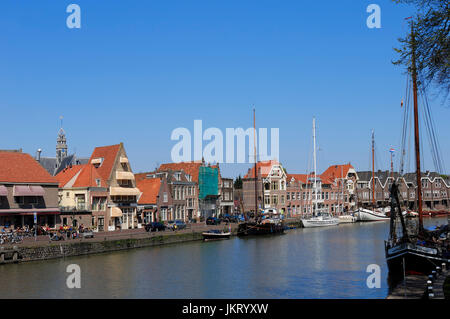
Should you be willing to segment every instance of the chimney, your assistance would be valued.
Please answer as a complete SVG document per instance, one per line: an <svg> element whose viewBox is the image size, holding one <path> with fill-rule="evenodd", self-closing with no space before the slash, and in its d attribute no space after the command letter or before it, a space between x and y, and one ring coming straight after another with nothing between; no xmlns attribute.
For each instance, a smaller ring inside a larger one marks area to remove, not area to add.
<svg viewBox="0 0 450 319"><path fill-rule="evenodd" d="M38 149L36 155L36 159L39 163L40 161L40 157L42 150L40 149Z"/></svg>

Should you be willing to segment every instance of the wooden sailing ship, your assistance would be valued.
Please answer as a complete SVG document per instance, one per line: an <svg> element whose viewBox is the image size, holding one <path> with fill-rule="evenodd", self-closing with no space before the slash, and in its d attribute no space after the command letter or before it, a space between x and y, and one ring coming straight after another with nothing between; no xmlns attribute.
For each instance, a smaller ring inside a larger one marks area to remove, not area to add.
<svg viewBox="0 0 450 319"><path fill-rule="evenodd" d="M394 180L390 192L391 206L389 239L385 243L385 254L391 280L401 279L408 274L428 274L437 266L441 266L441 263L450 263L450 256L448 230L448 225L444 225L433 231L426 230L423 225L422 194L419 129L419 123L417 91L417 77L414 28L413 23L411 25L411 74L413 86L414 118L415 151L416 163L416 185L417 183L416 195L418 214L418 220L405 220L400 205L400 197L398 186Z"/></svg>
<svg viewBox="0 0 450 319"><path fill-rule="evenodd" d="M252 218L245 218L246 220L238 225L237 236L257 235L261 235L278 234L284 233L285 227L283 221L277 213L262 213L260 208L258 206L258 189L257 184L258 176L257 172L256 131L255 110L253 110L253 116L254 138L255 138L254 145L254 159L255 163L254 167L255 203L255 212Z"/></svg>

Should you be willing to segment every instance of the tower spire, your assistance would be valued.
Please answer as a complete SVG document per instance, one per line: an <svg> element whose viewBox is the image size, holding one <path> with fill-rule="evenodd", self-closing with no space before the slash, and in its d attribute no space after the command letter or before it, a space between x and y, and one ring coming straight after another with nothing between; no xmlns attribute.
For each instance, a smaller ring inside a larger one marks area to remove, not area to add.
<svg viewBox="0 0 450 319"><path fill-rule="evenodd" d="M66 137L65 132L62 125L63 123L63 116L60 116L60 128L58 134L56 146L56 156L57 166L59 167L62 161L67 155L68 148L66 142Z"/></svg>

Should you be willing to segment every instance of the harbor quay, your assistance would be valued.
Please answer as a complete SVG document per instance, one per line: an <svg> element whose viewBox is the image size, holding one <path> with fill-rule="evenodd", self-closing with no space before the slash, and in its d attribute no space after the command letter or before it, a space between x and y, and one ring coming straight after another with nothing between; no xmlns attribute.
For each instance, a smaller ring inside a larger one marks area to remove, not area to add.
<svg viewBox="0 0 450 319"><path fill-rule="evenodd" d="M186 228L174 231L170 230L150 232L145 231L145 229L123 230L108 232L97 232L93 238L85 238L81 237L73 239L68 238L60 241L51 241L49 237L43 235L32 238L25 238L21 244L12 244L0 245L0 264L23 262L67 257L83 255L103 253L122 250L145 247L189 242L203 239L202 233L211 230L222 230L225 228L231 230L232 235L236 235L237 228L237 224L219 225L193 224Z"/></svg>

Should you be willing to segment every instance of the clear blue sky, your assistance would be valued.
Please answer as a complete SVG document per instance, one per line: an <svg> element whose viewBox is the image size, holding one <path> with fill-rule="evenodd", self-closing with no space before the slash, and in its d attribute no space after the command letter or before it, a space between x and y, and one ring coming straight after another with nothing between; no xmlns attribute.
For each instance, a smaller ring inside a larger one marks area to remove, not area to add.
<svg viewBox="0 0 450 319"><path fill-rule="evenodd" d="M415 8L378 0L305 1L227 0L172 1L3 0L0 4L0 137L0 149L19 148L34 155L37 148L43 148L43 156L54 156L60 114L63 118L70 152L76 151L79 156L90 156L94 147L124 142L134 172L153 170L158 163L169 162L171 149L175 142L170 140L171 131L179 126L193 130L193 120L202 119L204 128L252 127L252 105L256 106L258 127L280 127L280 160L290 173L306 172L310 150L312 116L317 118L319 151L319 172L331 164L351 162L358 170L370 169L370 130L375 129L379 168L389 169L389 147L399 148L402 116L400 102L405 93L404 69L391 64L398 38L408 31L404 18L411 15ZM438 100L431 102L445 162L450 156L450 141L447 128L450 110ZM366 6L376 2L381 8L382 29L368 29L366 25ZM81 8L82 29L66 28L66 6L76 2ZM245 173L249 165L224 165L222 173L229 176ZM432 162L426 156L424 168L433 169Z"/></svg>

